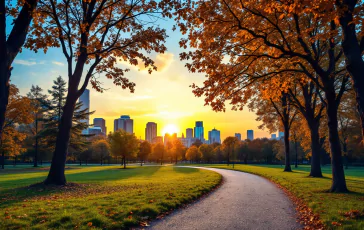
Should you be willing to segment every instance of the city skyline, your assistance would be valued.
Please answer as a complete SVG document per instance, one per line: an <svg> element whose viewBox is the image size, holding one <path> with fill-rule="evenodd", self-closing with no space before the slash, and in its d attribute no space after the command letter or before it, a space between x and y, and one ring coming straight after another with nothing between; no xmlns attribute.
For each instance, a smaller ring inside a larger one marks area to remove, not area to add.
<svg viewBox="0 0 364 230"><path fill-rule="evenodd" d="M161 130L158 134L158 127L156 122L148 121L145 126L143 138L153 144L155 137L164 137L168 134L184 139L198 139L204 142L208 143L212 142L217 142L221 143L221 139L224 140L221 137L220 130L215 129L215 125L211 131L207 131L207 139L205 136L204 122L200 120L194 122L195 126L193 128L187 127L184 133L182 130L185 128L180 128L174 124L166 124ZM123 129L128 132L134 134L141 139L143 139L141 134L138 136L134 131L134 120L130 118L130 115L121 115L120 118L114 119L114 132L119 129ZM94 118L91 127L83 131L83 133L87 134L91 134L106 133L107 135L105 123L106 124L105 119L101 118ZM84 110L88 104L87 111L91 111L90 91L86 89L84 93L80 97L79 101L86 105L81 106ZM241 133L234 133L234 135L239 141L247 139L254 140L254 130L247 130L247 134L246 138L242 138ZM89 120L90 118L84 121L88 124L90 124ZM98 127L101 127L100 131L97 130ZM227 135L228 137L233 135ZM278 133L281 135L281 132Z"/></svg>

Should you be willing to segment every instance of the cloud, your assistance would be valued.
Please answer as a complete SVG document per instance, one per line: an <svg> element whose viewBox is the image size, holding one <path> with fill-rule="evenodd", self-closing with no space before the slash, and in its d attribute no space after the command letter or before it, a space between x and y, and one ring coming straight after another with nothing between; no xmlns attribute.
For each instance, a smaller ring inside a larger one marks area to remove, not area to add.
<svg viewBox="0 0 364 230"><path fill-rule="evenodd" d="M174 59L174 55L175 54L166 52L166 53L156 55L154 59L152 56L152 61L153 59L157 68L157 72L162 72L167 69L168 69L171 64L173 63ZM132 65L129 63L125 61L121 61L120 63L127 66L131 67L140 71L145 71L145 72L150 68L152 68L149 66L145 67L144 63L139 59L138 58L138 62L137 66Z"/></svg>
<svg viewBox="0 0 364 230"><path fill-rule="evenodd" d="M13 62L16 64L30 66L38 64L34 61L30 61L19 59L17 59Z"/></svg>
<svg viewBox="0 0 364 230"><path fill-rule="evenodd" d="M158 72L162 72L163 70L168 69L168 68L172 63L174 59L174 54L170 53L166 53L162 54L159 54L156 56L155 63L158 69Z"/></svg>
<svg viewBox="0 0 364 230"><path fill-rule="evenodd" d="M60 66L64 66L64 63L55 61L52 61L53 64Z"/></svg>

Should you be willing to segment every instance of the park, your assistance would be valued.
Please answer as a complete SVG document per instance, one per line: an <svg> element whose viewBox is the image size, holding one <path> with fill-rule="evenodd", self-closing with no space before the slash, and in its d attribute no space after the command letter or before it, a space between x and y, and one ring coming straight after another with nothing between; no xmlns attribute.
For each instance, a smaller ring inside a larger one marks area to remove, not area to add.
<svg viewBox="0 0 364 230"><path fill-rule="evenodd" d="M9 0L0 2L0 229L287 229L364 229L364 2L345 0L290 1L218 0Z"/></svg>
<svg viewBox="0 0 364 230"><path fill-rule="evenodd" d="M300 166L291 173L283 172L282 166L236 164L234 167L221 164L193 164L192 167L198 166L222 169L235 170L255 174L268 179L276 184L266 181L257 180L256 185L248 180L238 177L232 184L246 182L244 190L233 190L236 194L232 195L232 191L224 191L227 182L222 182L222 173L201 169L185 167L174 167L170 164L165 166L153 165L140 166L136 164L132 164L125 169L121 165L103 166L87 166L71 165L66 167L66 173L69 184L59 189L55 187L46 187L40 183L47 177L47 166L36 168L23 165L9 168L0 172L0 208L3 212L3 220L0 225L2 229L22 228L67 229L73 228L122 229L151 226L155 229L188 229L192 227L203 228L214 222L201 223L201 219L207 216L197 216L198 220L177 217L173 217L173 210L180 209L193 214L190 207L183 207L199 198L203 202L210 202L215 205L212 210L226 209L228 211L215 212L223 221L218 219L223 228L233 227L252 228L258 222L269 218L258 217L258 219L250 218L255 213L248 213L234 218L235 208L241 212L252 209L255 205L260 205L255 214L267 211L271 213L285 205L293 210L286 214L287 210L279 210L279 218L274 216L275 221L265 222L269 225L260 225L263 230L268 226L281 226L282 229L301 228L308 225L311 229L328 228L362 229L364 225L362 214L364 194L364 168L351 168L346 170L348 186L352 192L344 194L327 193L327 189L330 185L330 167L323 167L324 178L308 178L309 166ZM262 190L264 194L259 194L253 199L244 193L265 183L282 196L283 202L274 194L267 195L268 190ZM210 197L221 191L222 196L231 200L229 204L222 199L209 201ZM179 220L179 225L173 227L168 225L171 221L167 217L172 213L172 218ZM244 204L250 202L251 207L241 208L236 202ZM276 201L274 208L268 206L273 196ZM166 221L153 226L156 218ZM282 188L291 195L289 200L286 193L280 192Z"/></svg>

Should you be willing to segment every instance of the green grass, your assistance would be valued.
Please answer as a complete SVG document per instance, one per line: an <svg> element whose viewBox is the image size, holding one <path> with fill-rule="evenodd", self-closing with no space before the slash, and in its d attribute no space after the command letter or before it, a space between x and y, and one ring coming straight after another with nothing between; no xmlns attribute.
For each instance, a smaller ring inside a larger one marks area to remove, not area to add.
<svg viewBox="0 0 364 230"><path fill-rule="evenodd" d="M310 166L299 166L296 170L293 166L293 172L283 172L283 166L258 165L257 166L249 165L235 165L234 171L235 170L246 172L262 176L284 187L297 197L303 200L305 204L312 209L314 213L319 214L321 219L328 228L353 229L364 229L364 216L355 219L345 217L344 213L353 210L359 210L364 215L364 168L360 168L358 167L345 170L347 186L351 193L341 194L336 194L325 192L331 187L331 167L322 167L324 178L312 178L308 177L308 173L310 170ZM225 165L202 165L204 166L227 169L233 169L231 165L229 167ZM337 222L342 225L339 227L332 225L332 222Z"/></svg>
<svg viewBox="0 0 364 230"><path fill-rule="evenodd" d="M57 188L40 186L28 186L44 180L47 174L47 168L40 168L36 169L23 167L17 170L11 169L0 171L0 229L28 228L35 229L87 229L91 227L113 229L122 229L137 225L145 220L151 220L164 213L188 203L209 191L221 181L221 175L210 171L188 168L161 167L157 166L143 167L131 167L122 170L119 166L98 166L84 167L70 166L66 171L68 181L76 184L61 189Z"/></svg>

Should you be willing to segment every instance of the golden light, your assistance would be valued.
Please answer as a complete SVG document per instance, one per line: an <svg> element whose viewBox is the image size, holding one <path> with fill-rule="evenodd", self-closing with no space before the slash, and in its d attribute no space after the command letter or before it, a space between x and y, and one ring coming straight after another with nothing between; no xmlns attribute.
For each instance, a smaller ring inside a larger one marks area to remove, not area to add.
<svg viewBox="0 0 364 230"><path fill-rule="evenodd" d="M165 126L162 131L163 136L167 133L171 134L178 133L179 131L178 127L174 124L169 124Z"/></svg>

